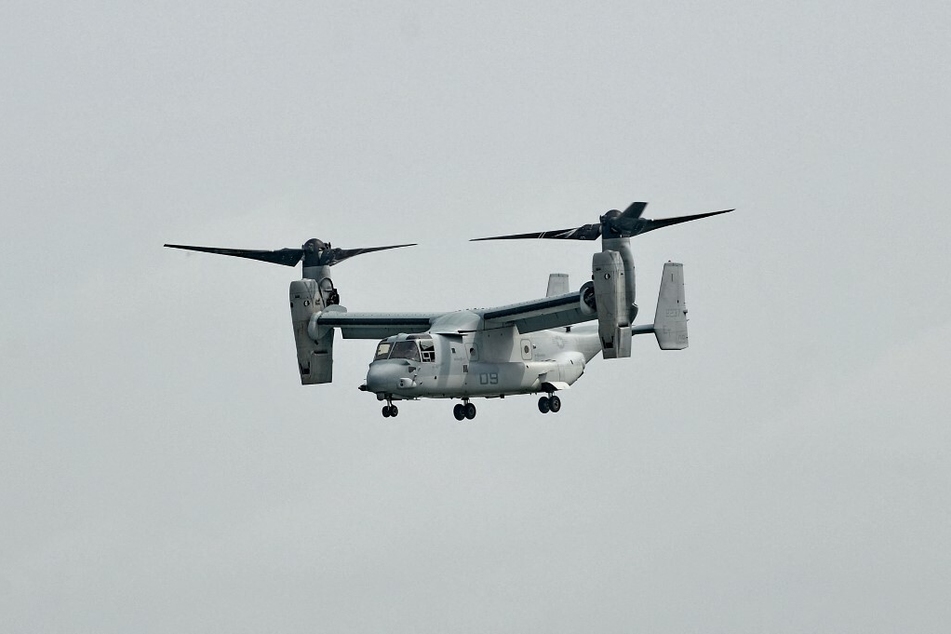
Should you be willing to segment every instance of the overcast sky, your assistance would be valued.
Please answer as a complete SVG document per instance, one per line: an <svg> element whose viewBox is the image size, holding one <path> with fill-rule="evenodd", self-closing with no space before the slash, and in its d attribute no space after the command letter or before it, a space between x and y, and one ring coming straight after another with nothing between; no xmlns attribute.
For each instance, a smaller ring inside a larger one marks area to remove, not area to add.
<svg viewBox="0 0 951 634"><path fill-rule="evenodd" d="M228 2L19 2L0 9L0 289L0 630L12 632L879 632L944 632L951 617L951 382L950 215L951 4L927 2L670 3L362 3L287 2L266 6ZM568 272L573 289L590 276L592 242L468 243L470 237L576 226L636 200L648 201L647 218L738 208L732 214L651 233L634 240L642 321L652 315L661 268L667 259L684 262L691 347L663 353L648 336L635 339L632 359L594 362L563 399L561 414L541 416L532 396L480 402L477 420L456 424L448 400L404 403L398 421L383 419L374 397L358 392L375 343L338 340L333 385L299 386L286 292L299 270L160 248L166 242L268 249L297 246L314 236L344 248L419 241L420 247L359 257L333 269L343 302L350 310L442 310L503 304L543 296L549 272Z"/></svg>

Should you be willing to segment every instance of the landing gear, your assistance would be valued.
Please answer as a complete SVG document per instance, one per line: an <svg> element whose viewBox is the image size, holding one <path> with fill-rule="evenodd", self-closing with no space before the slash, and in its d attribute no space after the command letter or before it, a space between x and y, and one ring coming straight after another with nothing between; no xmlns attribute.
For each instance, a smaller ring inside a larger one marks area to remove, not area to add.
<svg viewBox="0 0 951 634"><path fill-rule="evenodd" d="M382 414L384 418L395 417L398 415L399 411L396 405L389 404L382 407Z"/></svg>
<svg viewBox="0 0 951 634"><path fill-rule="evenodd" d="M543 396L539 398L538 405L539 411L544 414L549 412L556 413L560 411L561 407L561 402L559 397L554 395L549 396Z"/></svg>
<svg viewBox="0 0 951 634"><path fill-rule="evenodd" d="M461 421L465 419L471 420L475 418L477 413L476 406L472 403L464 400L464 403L456 404L453 409L453 415L457 421Z"/></svg>

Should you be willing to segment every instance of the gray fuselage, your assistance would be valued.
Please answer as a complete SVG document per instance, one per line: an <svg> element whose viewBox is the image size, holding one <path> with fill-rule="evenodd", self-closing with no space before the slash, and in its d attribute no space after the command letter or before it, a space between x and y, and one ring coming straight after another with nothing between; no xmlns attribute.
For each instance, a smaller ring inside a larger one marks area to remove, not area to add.
<svg viewBox="0 0 951 634"><path fill-rule="evenodd" d="M376 354L368 369L365 390L376 393L380 400L388 399L498 397L509 395L548 392L567 388L583 374L586 365L601 349L597 329L590 327L563 328L520 334L514 325L493 328L472 311L461 311L448 314L436 321L427 333L400 334L385 338L378 345Z"/></svg>

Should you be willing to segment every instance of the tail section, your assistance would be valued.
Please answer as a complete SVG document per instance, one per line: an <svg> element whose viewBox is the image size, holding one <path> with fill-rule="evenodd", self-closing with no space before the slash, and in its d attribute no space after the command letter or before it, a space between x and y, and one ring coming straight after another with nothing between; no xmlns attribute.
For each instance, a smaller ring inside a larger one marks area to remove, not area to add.
<svg viewBox="0 0 951 634"><path fill-rule="evenodd" d="M662 350L680 350L688 347L688 336L684 287L683 267L681 263L668 262L664 266L653 326L653 330L659 346Z"/></svg>

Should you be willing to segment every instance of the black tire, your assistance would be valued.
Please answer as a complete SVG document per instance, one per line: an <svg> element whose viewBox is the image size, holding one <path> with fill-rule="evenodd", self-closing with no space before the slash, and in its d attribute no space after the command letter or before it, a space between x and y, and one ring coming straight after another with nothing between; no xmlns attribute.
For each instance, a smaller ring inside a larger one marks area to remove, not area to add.
<svg viewBox="0 0 951 634"><path fill-rule="evenodd" d="M551 403L548 397L543 396L539 398L538 404L538 408L541 413L544 414L548 413L551 409Z"/></svg>
<svg viewBox="0 0 951 634"><path fill-rule="evenodd" d="M550 410L552 413L556 413L560 411L561 407L561 402L559 397L552 395L549 400Z"/></svg>
<svg viewBox="0 0 951 634"><path fill-rule="evenodd" d="M461 421L465 419L465 406L462 404L456 404L453 409L454 416L457 421Z"/></svg>
<svg viewBox="0 0 951 634"><path fill-rule="evenodd" d="M467 403L465 406L465 417L470 420L475 419L477 412L476 406L472 403Z"/></svg>
<svg viewBox="0 0 951 634"><path fill-rule="evenodd" d="M394 418L398 416L399 411L397 407L398 406L393 405L391 406L390 407L390 416L394 417Z"/></svg>
<svg viewBox="0 0 951 634"><path fill-rule="evenodd" d="M382 415L384 418L388 418L391 416L390 407L388 406L383 406L382 411Z"/></svg>

